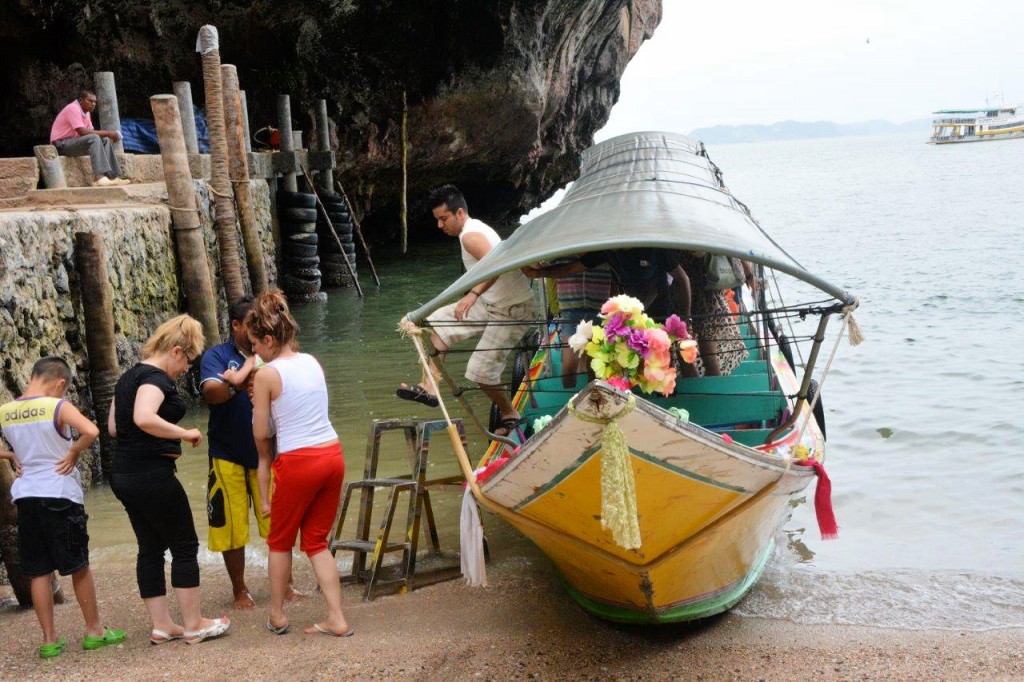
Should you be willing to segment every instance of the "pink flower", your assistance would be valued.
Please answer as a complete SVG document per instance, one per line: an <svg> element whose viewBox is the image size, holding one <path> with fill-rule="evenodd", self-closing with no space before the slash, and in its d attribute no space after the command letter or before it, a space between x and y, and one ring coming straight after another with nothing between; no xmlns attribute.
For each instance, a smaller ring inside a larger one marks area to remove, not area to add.
<svg viewBox="0 0 1024 682"><path fill-rule="evenodd" d="M613 376L606 380L608 384L617 389L628 392L631 388L630 382L625 378L617 376Z"/></svg>
<svg viewBox="0 0 1024 682"><path fill-rule="evenodd" d="M690 337L687 324L680 319L677 315L673 314L664 322L663 329L671 336L677 339L689 339Z"/></svg>

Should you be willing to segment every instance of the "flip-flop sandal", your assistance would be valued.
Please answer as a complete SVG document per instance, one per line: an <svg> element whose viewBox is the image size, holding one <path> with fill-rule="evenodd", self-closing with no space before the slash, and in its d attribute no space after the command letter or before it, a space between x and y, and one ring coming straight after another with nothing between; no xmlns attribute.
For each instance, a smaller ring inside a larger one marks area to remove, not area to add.
<svg viewBox="0 0 1024 682"><path fill-rule="evenodd" d="M67 643L66 637L60 636L56 642L43 644L39 648L39 658L46 659L54 658L61 655L66 647Z"/></svg>
<svg viewBox="0 0 1024 682"><path fill-rule="evenodd" d="M182 639L184 635L173 635L164 631L156 629L152 629L150 635L150 639L151 645L158 645L167 643L174 640Z"/></svg>
<svg viewBox="0 0 1024 682"><path fill-rule="evenodd" d="M344 633L337 633L322 626L318 623L314 623L312 627L318 633L334 637L349 637L355 634L354 628L350 626ZM310 635L314 633L306 633Z"/></svg>
<svg viewBox="0 0 1024 682"><path fill-rule="evenodd" d="M437 397L428 393L422 386L415 385L413 386L403 386L398 388L395 392L396 396L402 399L421 403L429 407L439 407L439 401Z"/></svg>
<svg viewBox="0 0 1024 682"><path fill-rule="evenodd" d="M270 632L276 635L284 635L289 631L290 627L290 622L286 622L283 626L277 627L273 626L269 618L265 623L265 628Z"/></svg>
<svg viewBox="0 0 1024 682"><path fill-rule="evenodd" d="M494 435L505 437L510 437L518 427L526 423L525 419L521 417L514 418L508 417L501 420L494 431ZM506 433L500 433L498 429L504 429Z"/></svg>
<svg viewBox="0 0 1024 682"><path fill-rule="evenodd" d="M101 636L84 636L82 642L83 649L88 650L95 650L108 645L123 643L126 639L126 632L123 630L114 630L104 627L104 634Z"/></svg>

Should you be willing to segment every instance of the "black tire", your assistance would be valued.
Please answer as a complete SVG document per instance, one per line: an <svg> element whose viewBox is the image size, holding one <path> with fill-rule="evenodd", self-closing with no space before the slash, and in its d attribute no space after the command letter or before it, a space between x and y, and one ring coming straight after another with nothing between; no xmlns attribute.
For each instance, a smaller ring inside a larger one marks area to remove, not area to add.
<svg viewBox="0 0 1024 682"><path fill-rule="evenodd" d="M322 193L319 195L322 203L330 210L342 209L347 210L347 205L343 198L332 194Z"/></svg>
<svg viewBox="0 0 1024 682"><path fill-rule="evenodd" d="M313 294L320 290L321 278L309 279L305 279L286 274L281 277L282 287L286 293L293 294Z"/></svg>
<svg viewBox="0 0 1024 682"><path fill-rule="evenodd" d="M344 243L343 241L342 245L345 253L351 256L355 255L355 247L354 243L350 242Z"/></svg>
<svg viewBox="0 0 1024 682"><path fill-rule="evenodd" d="M293 294L288 296L289 303L294 306L315 303L325 303L328 299L327 294L321 291L310 294Z"/></svg>
<svg viewBox="0 0 1024 682"><path fill-rule="evenodd" d="M292 192L284 190L278 190L276 198L279 211L287 208L316 209L316 198L312 193Z"/></svg>
<svg viewBox="0 0 1024 682"><path fill-rule="evenodd" d="M281 229L282 234L296 234L300 233L305 234L311 234L316 232L316 223L312 222L282 222Z"/></svg>
<svg viewBox="0 0 1024 682"><path fill-rule="evenodd" d="M318 212L316 208L304 208L286 207L284 208L279 208L278 215L282 222L286 221L293 222L316 222L318 216Z"/></svg>
<svg viewBox="0 0 1024 682"><path fill-rule="evenodd" d="M328 216L332 222L338 223L339 222L349 222L351 219L347 210L335 208L327 207Z"/></svg>
<svg viewBox="0 0 1024 682"><path fill-rule="evenodd" d="M317 245L301 244L286 240L282 242L282 251L284 256L289 256L305 258L313 257L317 255Z"/></svg>
<svg viewBox="0 0 1024 682"><path fill-rule="evenodd" d="M312 267L316 267L320 265L321 259L317 256L308 257L290 256L285 256L282 260L284 270L287 271L293 269Z"/></svg>
<svg viewBox="0 0 1024 682"><path fill-rule="evenodd" d="M314 279L321 278L323 273L318 267L306 267L304 268L294 268L289 271L288 274L303 279Z"/></svg>
<svg viewBox="0 0 1024 682"><path fill-rule="evenodd" d="M819 397L814 407L813 412L822 434L823 438L827 439L825 420L825 412L822 399L823 398ZM809 404L819 394L820 390L819 384L816 380L812 379L810 383L807 397Z"/></svg>
<svg viewBox="0 0 1024 682"><path fill-rule="evenodd" d="M305 244L318 245L318 235L314 233L295 233L284 236L284 239L291 243Z"/></svg>

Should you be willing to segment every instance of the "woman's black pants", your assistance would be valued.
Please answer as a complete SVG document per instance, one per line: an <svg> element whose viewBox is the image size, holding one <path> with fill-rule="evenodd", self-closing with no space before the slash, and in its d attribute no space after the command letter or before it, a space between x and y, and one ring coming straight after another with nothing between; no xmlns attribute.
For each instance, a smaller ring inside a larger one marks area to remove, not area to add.
<svg viewBox="0 0 1024 682"><path fill-rule="evenodd" d="M172 557L171 570L171 585L176 588L193 588L199 586L198 541L193 518L186 493L171 468L135 473L111 473L111 489L127 512L139 546L136 569L138 585L142 599L166 595L166 587L164 570L165 552L169 549Z"/></svg>

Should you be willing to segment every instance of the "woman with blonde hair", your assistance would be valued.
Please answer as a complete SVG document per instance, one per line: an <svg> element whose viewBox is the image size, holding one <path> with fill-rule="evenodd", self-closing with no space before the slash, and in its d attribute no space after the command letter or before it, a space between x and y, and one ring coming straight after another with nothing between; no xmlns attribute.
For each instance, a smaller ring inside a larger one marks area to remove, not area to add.
<svg viewBox="0 0 1024 682"><path fill-rule="evenodd" d="M199 430L182 428L176 424L184 417L187 407L174 382L202 354L204 339L201 324L187 315L180 315L161 324L145 343L140 362L123 374L116 385L108 419L108 430L117 440L111 475L111 488L127 512L138 542L137 583L151 622L150 642L155 645L182 638L191 645L225 634L230 624L229 618L208 619L201 616L199 587L198 540L187 494L175 475L175 460L182 455L181 441L185 440L195 447L203 440ZM171 581L180 607L183 625L177 624L171 616L166 595L164 557L167 550L171 552Z"/></svg>
<svg viewBox="0 0 1024 682"><path fill-rule="evenodd" d="M282 610L291 573L292 549L301 529L300 548L308 557L328 607L327 618L304 629L307 634L319 633L342 637L354 634L342 611L339 576L333 555L328 551L328 539L338 507L344 474L344 459L339 439L328 417L328 394L323 370L315 358L297 350L295 339L298 329L281 290L271 289L258 294L246 321L253 349L266 364L257 373L254 380L253 409L254 434L260 457L258 479L264 513L270 514L268 571L271 591L270 615L265 628L276 634L283 634L290 626ZM274 459L272 440L276 434L278 456ZM270 496L271 468L274 474L274 490Z"/></svg>

